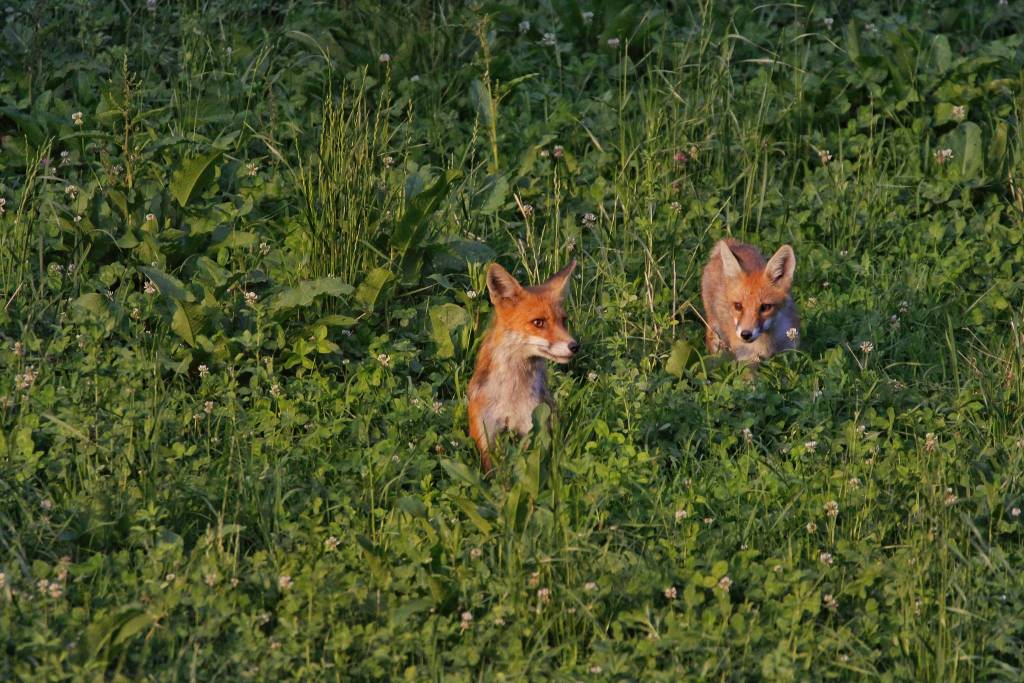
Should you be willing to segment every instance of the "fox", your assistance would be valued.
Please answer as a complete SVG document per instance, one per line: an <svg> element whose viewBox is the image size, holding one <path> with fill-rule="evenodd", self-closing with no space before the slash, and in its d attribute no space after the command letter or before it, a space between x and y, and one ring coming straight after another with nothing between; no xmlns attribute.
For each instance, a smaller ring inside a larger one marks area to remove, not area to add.
<svg viewBox="0 0 1024 683"><path fill-rule="evenodd" d="M757 363L782 351L796 348L799 336L799 314L790 295L796 264L795 253L789 244L781 246L767 262L756 247L729 238L718 241L703 272L701 285L706 327L706 345L709 353L730 352L737 360Z"/></svg>
<svg viewBox="0 0 1024 683"><path fill-rule="evenodd" d="M493 322L481 343L473 373L467 388L469 429L479 451L482 469L487 475L493 470L490 449L499 433L508 430L522 437L530 433L533 410L542 402L556 408L547 384L547 361L566 365L576 354L581 346L569 331L563 301L577 261L573 261L542 284L524 287L498 263L491 264L486 275L487 289L495 312Z"/></svg>

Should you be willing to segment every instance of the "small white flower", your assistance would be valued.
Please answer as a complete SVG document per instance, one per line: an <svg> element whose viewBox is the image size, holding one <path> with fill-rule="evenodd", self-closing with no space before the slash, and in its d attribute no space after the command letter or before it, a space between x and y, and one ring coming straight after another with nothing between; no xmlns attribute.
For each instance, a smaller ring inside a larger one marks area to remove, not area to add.
<svg viewBox="0 0 1024 683"><path fill-rule="evenodd" d="M270 245L266 242L262 242L259 246L259 252L262 256L266 256L270 254L271 250Z"/></svg>
<svg viewBox="0 0 1024 683"><path fill-rule="evenodd" d="M84 123L84 117L83 112L79 111L72 114L71 117L73 124L77 126L82 126Z"/></svg>
<svg viewBox="0 0 1024 683"><path fill-rule="evenodd" d="M56 582L49 583L48 595L53 599L57 599L61 597L63 593L63 587L60 583Z"/></svg>
<svg viewBox="0 0 1024 683"><path fill-rule="evenodd" d="M155 284L151 280L147 280L146 285L145 283L144 290L145 294L151 296L157 294L158 290Z"/></svg>
<svg viewBox="0 0 1024 683"><path fill-rule="evenodd" d="M829 150L820 150L818 153L820 161L822 165L827 165L833 158L833 156Z"/></svg>
<svg viewBox="0 0 1024 683"><path fill-rule="evenodd" d="M804 443L804 446L807 451L812 453L816 451L818 444L818 442L814 440L811 440Z"/></svg>
<svg viewBox="0 0 1024 683"><path fill-rule="evenodd" d="M278 585L279 589L284 590L290 589L293 585L293 581L290 575L281 575L278 579Z"/></svg>
<svg viewBox="0 0 1024 683"><path fill-rule="evenodd" d="M599 376L597 372L593 371L589 371L587 375L587 377L588 381L592 382L596 382L598 380Z"/></svg>
<svg viewBox="0 0 1024 683"><path fill-rule="evenodd" d="M834 21L833 17L825 17L822 21L826 29L829 30L833 27Z"/></svg>
<svg viewBox="0 0 1024 683"><path fill-rule="evenodd" d="M751 428L746 427L741 430L741 434L745 442L749 444L753 442L753 434Z"/></svg>
<svg viewBox="0 0 1024 683"><path fill-rule="evenodd" d="M929 432L926 434L924 447L927 452L933 452L937 449L938 443L937 436L933 432Z"/></svg>
<svg viewBox="0 0 1024 683"><path fill-rule="evenodd" d="M957 105L952 108L951 118L957 121L963 121L966 117L966 105Z"/></svg>
<svg viewBox="0 0 1024 683"><path fill-rule="evenodd" d="M390 155L386 155L382 158L382 162L384 166L389 168L394 166L395 162L394 157Z"/></svg>
<svg viewBox="0 0 1024 683"><path fill-rule="evenodd" d="M529 217L533 215L534 211L534 207L530 204L523 204L521 207L521 212L524 217Z"/></svg>
<svg viewBox="0 0 1024 683"><path fill-rule="evenodd" d="M212 414L214 407L214 402L210 400L204 401L204 412L208 415Z"/></svg>
<svg viewBox="0 0 1024 683"><path fill-rule="evenodd" d="M708 526L712 525L714 523L715 519L715 518L711 516L708 516L703 519L704 524Z"/></svg>
<svg viewBox="0 0 1024 683"><path fill-rule="evenodd" d="M249 162L246 164L247 176L254 177L258 175L259 167L256 162Z"/></svg>
<svg viewBox="0 0 1024 683"><path fill-rule="evenodd" d="M954 492L952 488L947 487L944 502L946 506L951 506L955 504L958 500L958 496Z"/></svg>
<svg viewBox="0 0 1024 683"><path fill-rule="evenodd" d="M537 596L540 602L546 603L550 601L551 597L551 592L549 588L544 587L537 590Z"/></svg>
<svg viewBox="0 0 1024 683"><path fill-rule="evenodd" d="M856 490L861 486L861 482L859 478L855 477L849 478L848 484L850 488Z"/></svg>
<svg viewBox="0 0 1024 683"><path fill-rule="evenodd" d="M79 190L74 184L70 184L65 187L65 192L68 197L73 200L77 197Z"/></svg>
<svg viewBox="0 0 1024 683"><path fill-rule="evenodd" d="M271 396L275 398L280 397L281 393L281 389L279 384L275 383L271 385L269 392Z"/></svg>
<svg viewBox="0 0 1024 683"><path fill-rule="evenodd" d="M23 371L23 373L15 375L15 384L17 389L22 390L26 390L32 387L38 376L38 374L34 368L34 366L30 366Z"/></svg>
<svg viewBox="0 0 1024 683"><path fill-rule="evenodd" d="M686 509L680 508L675 511L674 516L676 522L680 522L688 517L688 513Z"/></svg>
<svg viewBox="0 0 1024 683"><path fill-rule="evenodd" d="M52 500L48 499L43 499L40 503L40 507L44 510L48 511L53 509L53 504Z"/></svg>
<svg viewBox="0 0 1024 683"><path fill-rule="evenodd" d="M811 521L806 524L806 529L807 533L812 534L817 531L817 524L813 521Z"/></svg>
<svg viewBox="0 0 1024 683"><path fill-rule="evenodd" d="M723 591L727 593L730 591L731 586L733 583L729 576L723 576L719 581L717 585Z"/></svg>
<svg viewBox="0 0 1024 683"><path fill-rule="evenodd" d="M415 74L410 77L410 82L419 82L421 77L417 74Z"/></svg>
<svg viewBox="0 0 1024 683"><path fill-rule="evenodd" d="M467 298L472 299L470 300L477 298L478 294L475 290L467 290L466 293Z"/></svg>
<svg viewBox="0 0 1024 683"><path fill-rule="evenodd" d="M385 367L390 367L391 360L389 355L385 353L380 353L377 357L378 362Z"/></svg>
<svg viewBox="0 0 1024 683"><path fill-rule="evenodd" d="M246 304L250 306L255 306L258 299L258 295L254 292L248 291L244 293L244 299Z"/></svg>
<svg viewBox="0 0 1024 683"><path fill-rule="evenodd" d="M620 40L617 38L609 38L607 41L607 45L611 48L618 48L620 45Z"/></svg>
<svg viewBox="0 0 1024 683"><path fill-rule="evenodd" d="M595 665L590 666L589 671L590 673L595 674L600 674L603 670L601 666L595 664Z"/></svg>
<svg viewBox="0 0 1024 683"><path fill-rule="evenodd" d="M834 565L834 559L831 553L827 552L821 552L819 555L819 560L823 565L830 566Z"/></svg>
<svg viewBox="0 0 1024 683"><path fill-rule="evenodd" d="M910 305L909 301L904 300L899 303L899 313L902 315L906 315L910 309Z"/></svg>
<svg viewBox="0 0 1024 683"><path fill-rule="evenodd" d="M531 23L529 20L521 20L518 25L519 32L524 34L530 31Z"/></svg>
<svg viewBox="0 0 1024 683"><path fill-rule="evenodd" d="M335 536L331 535L324 542L324 546L325 550L330 551L336 550L339 545L339 539Z"/></svg>
<svg viewBox="0 0 1024 683"><path fill-rule="evenodd" d="M952 150L948 148L943 149L934 151L934 159L939 165L943 165L953 158L954 155Z"/></svg>
<svg viewBox="0 0 1024 683"><path fill-rule="evenodd" d="M482 557L483 553L482 548L473 548L470 552L470 558L474 560L478 560Z"/></svg>
<svg viewBox="0 0 1024 683"><path fill-rule="evenodd" d="M468 611L461 612L461 622L460 626L463 631L470 628L471 624L473 620L473 616L472 612Z"/></svg>
<svg viewBox="0 0 1024 683"><path fill-rule="evenodd" d="M378 59L380 63L385 64L391 62L391 57L389 53L381 53Z"/></svg>
<svg viewBox="0 0 1024 683"><path fill-rule="evenodd" d="M591 23L594 17L594 12L590 11L583 11L582 16L584 23L589 24Z"/></svg>
<svg viewBox="0 0 1024 683"><path fill-rule="evenodd" d="M682 208L681 203L677 201L670 202L670 209L675 213L680 213Z"/></svg>
<svg viewBox="0 0 1024 683"><path fill-rule="evenodd" d="M670 586L665 588L663 592L665 597L670 600L673 600L677 598L677 590L675 586Z"/></svg>
<svg viewBox="0 0 1024 683"><path fill-rule="evenodd" d="M0 216L4 215L6 211L6 205L7 201L6 198L0 197Z"/></svg>
<svg viewBox="0 0 1024 683"><path fill-rule="evenodd" d="M874 349L874 344L870 341L864 341L861 342L859 347L862 352L866 354L871 353Z"/></svg>
<svg viewBox="0 0 1024 683"><path fill-rule="evenodd" d="M557 42L556 35L552 32L544 32L542 39L542 43L547 46L555 46Z"/></svg>
<svg viewBox="0 0 1024 683"><path fill-rule="evenodd" d="M200 378L206 378L209 374L209 370L208 366L204 364L200 364L197 369L199 374Z"/></svg>
<svg viewBox="0 0 1024 683"><path fill-rule="evenodd" d="M786 336L791 342L795 342L799 335L799 331L794 327L790 327L786 332Z"/></svg>
<svg viewBox="0 0 1024 683"><path fill-rule="evenodd" d="M834 518L838 517L839 511L839 506L836 500L829 500L825 505L825 511L828 516Z"/></svg>
<svg viewBox="0 0 1024 683"><path fill-rule="evenodd" d="M553 156L556 158L560 158L564 157L564 147L561 145L555 145L553 148Z"/></svg>
<svg viewBox="0 0 1024 683"><path fill-rule="evenodd" d="M597 216L593 213L588 212L583 215L582 220L584 227L592 227L596 224L597 220Z"/></svg>
<svg viewBox="0 0 1024 683"><path fill-rule="evenodd" d="M837 601L832 594L825 594L823 597L823 605L831 611L835 611L837 609L838 605Z"/></svg>
<svg viewBox="0 0 1024 683"><path fill-rule="evenodd" d="M218 576L216 572L212 572L205 575L204 581L207 585L211 587L215 586L218 580Z"/></svg>
<svg viewBox="0 0 1024 683"><path fill-rule="evenodd" d="M587 592L594 592L598 590L598 586L595 582L592 581L585 583L584 588Z"/></svg>
<svg viewBox="0 0 1024 683"><path fill-rule="evenodd" d="M1020 517L1021 513L1021 509L1020 508L1015 506L1011 509L1010 513L1012 517L1016 518Z"/></svg>

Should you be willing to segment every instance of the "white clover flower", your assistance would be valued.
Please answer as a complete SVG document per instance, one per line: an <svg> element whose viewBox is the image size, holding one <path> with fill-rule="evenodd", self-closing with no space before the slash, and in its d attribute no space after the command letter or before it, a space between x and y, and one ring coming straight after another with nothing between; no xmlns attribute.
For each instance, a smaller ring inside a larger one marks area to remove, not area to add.
<svg viewBox="0 0 1024 683"><path fill-rule="evenodd" d="M203 411L208 415L212 414L214 407L214 402L210 400L204 401L204 406Z"/></svg>
<svg viewBox="0 0 1024 683"><path fill-rule="evenodd" d="M244 293L244 299L246 304L250 306L255 306L258 299L258 295L254 292L248 291Z"/></svg>
<svg viewBox="0 0 1024 683"><path fill-rule="evenodd" d="M835 611L838 606L838 602L832 594L825 594L823 597L823 605L831 611Z"/></svg>
<svg viewBox="0 0 1024 683"><path fill-rule="evenodd" d="M205 575L204 581L207 585L211 587L215 586L219 578L217 572L212 572Z"/></svg>
<svg viewBox="0 0 1024 683"><path fill-rule="evenodd" d="M827 165L833 158L833 156L829 150L821 150L818 152L820 163L823 165Z"/></svg>
<svg viewBox="0 0 1024 683"><path fill-rule="evenodd" d="M208 366L204 364L201 364L197 367L200 378L206 378L209 374L209 370Z"/></svg>
<svg viewBox="0 0 1024 683"><path fill-rule="evenodd" d="M861 480L857 477L853 477L848 480L848 484L850 488L856 490L861 486Z"/></svg>
<svg viewBox="0 0 1024 683"><path fill-rule="evenodd" d="M943 165L952 159L954 155L952 150L948 148L943 149L934 151L934 159L939 165Z"/></svg>
<svg viewBox="0 0 1024 683"><path fill-rule="evenodd" d="M597 372L593 371L589 371L587 375L587 377L588 381L592 382L596 382L598 380L599 376Z"/></svg>
<svg viewBox="0 0 1024 683"><path fill-rule="evenodd" d="M874 344L870 341L865 340L860 343L859 347L862 352L866 354L871 353L874 349Z"/></svg>
<svg viewBox="0 0 1024 683"><path fill-rule="evenodd" d="M620 40L617 38L610 38L607 40L607 44L609 47L614 49L620 47Z"/></svg>
<svg viewBox="0 0 1024 683"><path fill-rule="evenodd" d="M385 52L380 54L378 60L380 63L385 64L389 63L391 60L390 54Z"/></svg>
<svg viewBox="0 0 1024 683"><path fill-rule="evenodd" d="M592 674L600 674L603 670L601 666L595 664L595 665L590 666L589 671Z"/></svg>
<svg viewBox="0 0 1024 683"><path fill-rule="evenodd" d="M1020 517L1021 513L1021 509L1020 508L1015 506L1011 509L1010 513L1012 517L1016 518Z"/></svg>
<svg viewBox="0 0 1024 683"><path fill-rule="evenodd" d="M546 46L555 46L557 42L556 35L552 32L544 32L541 42Z"/></svg>
<svg viewBox="0 0 1024 683"><path fill-rule="evenodd" d="M279 589L284 590L290 589L293 585L293 581L290 575L281 575L278 579L278 585Z"/></svg>
<svg viewBox="0 0 1024 683"><path fill-rule="evenodd" d="M816 451L818 444L818 442L814 440L811 440L804 443L804 446L807 451L812 453Z"/></svg>
<svg viewBox="0 0 1024 683"><path fill-rule="evenodd" d="M715 518L711 516L708 516L703 519L704 524L708 526L712 525L714 523L715 519Z"/></svg>
<svg viewBox="0 0 1024 683"><path fill-rule="evenodd" d="M546 603L550 601L551 597L551 592L549 588L544 587L537 590L537 596L540 602Z"/></svg>
<svg viewBox="0 0 1024 683"><path fill-rule="evenodd" d="M34 366L27 367L22 373L15 375L15 385L18 390L26 390L32 387L37 380L38 374L34 368Z"/></svg>
<svg viewBox="0 0 1024 683"><path fill-rule="evenodd" d="M746 427L741 430L741 434L743 438L746 443L752 443L753 439L753 434L751 428Z"/></svg>
<svg viewBox="0 0 1024 683"><path fill-rule="evenodd" d="M718 587L724 592L728 593L733 583L729 576L723 576L718 582Z"/></svg>
<svg viewBox="0 0 1024 683"><path fill-rule="evenodd" d="M670 202L670 209L675 213L680 213L682 208L681 203L677 201Z"/></svg>
<svg viewBox="0 0 1024 683"><path fill-rule="evenodd" d="M524 217L531 217L534 212L534 207L530 204L523 204L521 207L521 212Z"/></svg>
<svg viewBox="0 0 1024 683"><path fill-rule="evenodd" d="M936 450L938 443L937 437L934 432L929 432L926 434L924 447L927 452L933 452Z"/></svg>
<svg viewBox="0 0 1024 683"><path fill-rule="evenodd" d="M531 27L531 22L528 20L523 20L519 22L518 27L520 33L524 34L530 31Z"/></svg>
<svg viewBox="0 0 1024 683"><path fill-rule="evenodd" d="M84 117L83 112L79 111L72 114L71 117L73 124L77 126L82 126L84 123Z"/></svg>
<svg viewBox="0 0 1024 683"><path fill-rule="evenodd" d="M829 500L825 505L825 511L828 516L834 518L838 517L839 511L839 507L838 502L834 500Z"/></svg>
<svg viewBox="0 0 1024 683"><path fill-rule="evenodd" d="M474 560L478 560L482 557L483 553L482 549L477 547L470 550L470 558Z"/></svg>
<svg viewBox="0 0 1024 683"><path fill-rule="evenodd" d="M822 20L823 24L827 30L831 30L835 20L831 17L826 17Z"/></svg>
<svg viewBox="0 0 1024 683"><path fill-rule="evenodd" d="M806 524L806 529L807 533L812 534L817 531L817 524L813 521L811 521Z"/></svg>
<svg viewBox="0 0 1024 683"><path fill-rule="evenodd" d="M467 290L466 293L467 298L471 299L476 299L478 295L477 291L470 289L472 290Z"/></svg>
<svg viewBox="0 0 1024 683"><path fill-rule="evenodd" d="M158 290L155 283L148 279L144 287L144 293L151 296L157 294Z"/></svg>
<svg viewBox="0 0 1024 683"><path fill-rule="evenodd" d="M664 589L663 593L666 599L673 600L677 598L677 590L675 586L669 586Z"/></svg>
<svg viewBox="0 0 1024 683"><path fill-rule="evenodd" d="M791 342L795 342L799 336L799 332L797 328L791 326L786 332L786 336Z"/></svg>
<svg viewBox="0 0 1024 683"><path fill-rule="evenodd" d="M0 216L4 215L6 211L6 205L7 201L6 198L0 197Z"/></svg>
<svg viewBox="0 0 1024 683"><path fill-rule="evenodd" d="M947 487L944 502L946 506L951 506L955 504L958 500L958 496L954 492L952 488Z"/></svg>
<svg viewBox="0 0 1024 683"><path fill-rule="evenodd" d="M339 545L339 539L335 536L331 535L324 542L324 546L325 550L330 551L336 550Z"/></svg>
<svg viewBox="0 0 1024 683"><path fill-rule="evenodd" d="M65 187L65 192L68 197L73 200L77 198L79 190L74 184L70 184Z"/></svg>
<svg viewBox="0 0 1024 683"><path fill-rule="evenodd" d="M899 312L901 315L905 315L909 312L910 308L910 304L907 300L902 300L899 305Z"/></svg>
<svg viewBox="0 0 1024 683"><path fill-rule="evenodd" d="M50 598L55 599L62 597L63 593L63 586L57 582L53 582L49 584L48 590L48 594Z"/></svg>
<svg viewBox="0 0 1024 683"><path fill-rule="evenodd" d="M261 242L259 246L259 252L262 256L266 256L270 254L271 250L270 245L266 242Z"/></svg>
<svg viewBox="0 0 1024 683"><path fill-rule="evenodd" d="M391 359L389 355L385 353L380 353L377 357L378 362L384 367L390 367Z"/></svg>
<svg viewBox="0 0 1024 683"><path fill-rule="evenodd" d="M254 177L258 175L259 165L255 162L249 162L246 164L247 176Z"/></svg>
<svg viewBox="0 0 1024 683"><path fill-rule="evenodd" d="M680 508L675 511L674 516L676 522L680 522L688 517L688 513L686 509Z"/></svg>
<svg viewBox="0 0 1024 683"><path fill-rule="evenodd" d="M585 24L590 24L594 17L594 11L582 11L582 17Z"/></svg>
<svg viewBox="0 0 1024 683"><path fill-rule="evenodd" d="M460 626L463 631L470 628L471 624L473 620L473 614L469 610L461 612L461 622Z"/></svg>
<svg viewBox="0 0 1024 683"><path fill-rule="evenodd" d="M583 215L582 221L585 227L592 227L596 224L597 220L597 216L593 213L588 212Z"/></svg>
<svg viewBox="0 0 1024 683"><path fill-rule="evenodd" d="M951 117L953 119L956 121L963 121L966 117L966 105L957 105L952 108Z"/></svg>
<svg viewBox="0 0 1024 683"><path fill-rule="evenodd" d="M594 592L598 590L598 585L594 581L590 581L584 584L584 590L588 592Z"/></svg>
<svg viewBox="0 0 1024 683"><path fill-rule="evenodd" d="M828 566L832 566L834 563L834 559L831 553L827 552L821 552L819 555L819 560L823 565Z"/></svg>

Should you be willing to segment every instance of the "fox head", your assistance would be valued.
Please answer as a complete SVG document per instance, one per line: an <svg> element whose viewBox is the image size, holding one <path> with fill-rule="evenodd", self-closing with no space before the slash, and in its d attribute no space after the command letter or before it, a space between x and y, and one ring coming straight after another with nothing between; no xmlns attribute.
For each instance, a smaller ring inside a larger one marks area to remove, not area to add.
<svg viewBox="0 0 1024 683"><path fill-rule="evenodd" d="M719 244L719 254L723 267L726 297L731 308L736 331L741 340L747 343L753 342L764 332L771 329L775 315L786 302L792 285L795 268L795 255L790 245L781 246L762 269L751 271L744 270L739 261L726 242L722 240Z"/></svg>
<svg viewBox="0 0 1024 683"><path fill-rule="evenodd" d="M487 274L487 284L491 300L496 310L496 329L501 330L503 336L508 335L509 348L519 348L525 357L541 357L559 363L567 363L579 349L579 344L567 330L567 319L562 303L570 277L576 265L575 260L541 285L524 287L507 271L496 263L491 265Z"/></svg>

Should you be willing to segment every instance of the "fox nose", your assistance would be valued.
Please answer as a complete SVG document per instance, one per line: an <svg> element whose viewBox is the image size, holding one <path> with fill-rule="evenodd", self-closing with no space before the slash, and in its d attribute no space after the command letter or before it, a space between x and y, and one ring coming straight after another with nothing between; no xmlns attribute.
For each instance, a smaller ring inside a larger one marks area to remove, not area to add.
<svg viewBox="0 0 1024 683"><path fill-rule="evenodd" d="M752 339L753 335L752 331L748 330L742 330L740 333L740 337L745 341L749 341Z"/></svg>
<svg viewBox="0 0 1024 683"><path fill-rule="evenodd" d="M568 343L568 348L571 353L575 354L578 350L580 348L580 344L575 340L573 340Z"/></svg>

